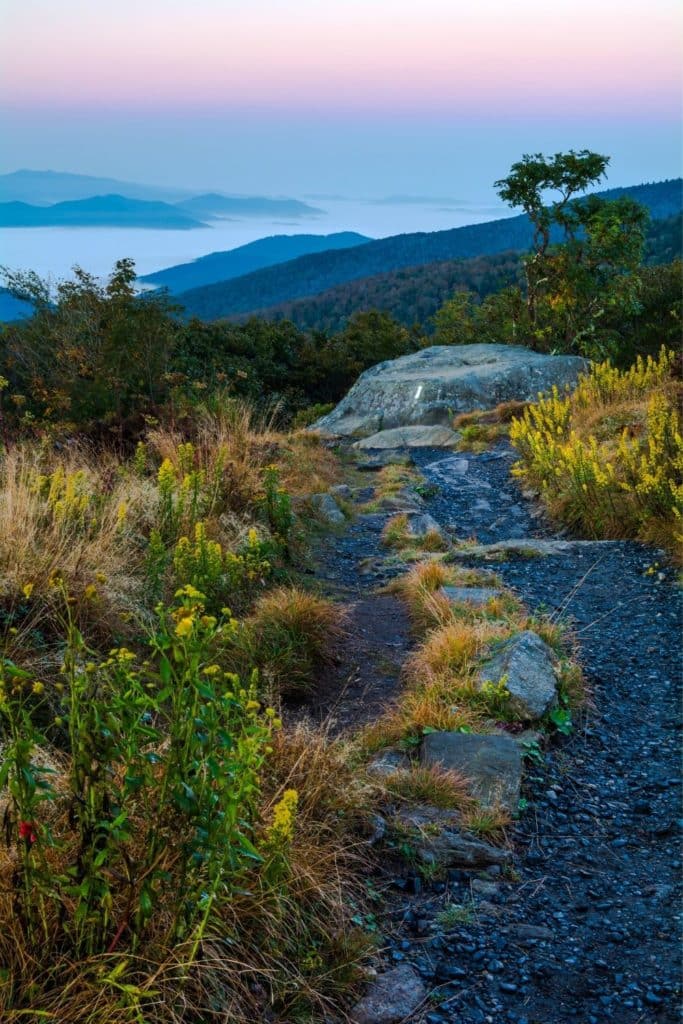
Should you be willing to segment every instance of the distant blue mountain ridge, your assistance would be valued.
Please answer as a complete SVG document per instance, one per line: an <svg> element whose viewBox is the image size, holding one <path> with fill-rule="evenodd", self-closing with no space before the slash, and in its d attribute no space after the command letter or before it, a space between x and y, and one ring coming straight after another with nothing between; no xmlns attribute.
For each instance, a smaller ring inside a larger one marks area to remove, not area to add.
<svg viewBox="0 0 683 1024"><path fill-rule="evenodd" d="M138 200L115 194L65 201L47 206L37 206L18 201L0 203L0 227L106 227L186 230L207 227L204 223L178 207L161 201Z"/></svg>
<svg viewBox="0 0 683 1024"><path fill-rule="evenodd" d="M188 262L139 277L142 282L176 293L184 290L234 278L268 266L272 266L308 254L353 247L371 241L371 239L355 232L342 232L326 235L301 234L269 236L227 251L215 252Z"/></svg>

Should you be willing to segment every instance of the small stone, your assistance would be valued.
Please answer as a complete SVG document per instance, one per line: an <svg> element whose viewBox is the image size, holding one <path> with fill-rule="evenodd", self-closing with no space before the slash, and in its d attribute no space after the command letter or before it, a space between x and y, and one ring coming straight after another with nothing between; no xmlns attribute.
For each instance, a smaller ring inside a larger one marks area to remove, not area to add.
<svg viewBox="0 0 683 1024"><path fill-rule="evenodd" d="M373 758L367 766L366 770L368 774L380 778L388 778L400 772L410 770L411 762L407 755L403 752L394 748L389 748L382 751Z"/></svg>
<svg viewBox="0 0 683 1024"><path fill-rule="evenodd" d="M318 493L310 496L310 503L316 511L321 520L331 525L337 525L345 522L345 516L330 493Z"/></svg>
<svg viewBox="0 0 683 1024"><path fill-rule="evenodd" d="M351 500L352 496L352 491L350 486L346 484L339 484L331 487L329 493L336 498L346 501Z"/></svg>
<svg viewBox="0 0 683 1024"><path fill-rule="evenodd" d="M364 998L359 1001L351 1012L351 1021L355 1024L396 1024L409 1018L426 997L426 988L419 974L408 964L401 965L379 976L371 985Z"/></svg>

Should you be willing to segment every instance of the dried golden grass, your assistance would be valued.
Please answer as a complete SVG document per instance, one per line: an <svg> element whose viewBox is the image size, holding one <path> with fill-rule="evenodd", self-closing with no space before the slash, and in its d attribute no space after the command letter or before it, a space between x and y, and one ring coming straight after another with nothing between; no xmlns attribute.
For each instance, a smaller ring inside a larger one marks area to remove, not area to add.
<svg viewBox="0 0 683 1024"><path fill-rule="evenodd" d="M271 685L276 693L305 692L312 688L321 669L333 663L346 630L347 614L343 608L327 599L293 586L285 586L266 593L258 599L238 638L238 648L235 652L242 662L234 667L243 672L250 667L257 667L261 670L265 683Z"/></svg>
<svg viewBox="0 0 683 1024"><path fill-rule="evenodd" d="M467 666L483 656L489 644L508 635L509 629L502 624L483 619L470 623L459 621L448 621L442 626L429 632L424 641L411 654L405 664L405 674L408 681L416 685L438 677L460 673L466 670Z"/></svg>
<svg viewBox="0 0 683 1024"><path fill-rule="evenodd" d="M110 638L114 631L125 631L125 619L142 613L142 571L143 555L139 537L146 524L153 520L156 500L154 489L145 482L121 473L118 461L76 449L63 456L44 458L27 448L13 448L5 454L0 465L0 599L6 624L16 631L5 633L6 656L20 657L28 636L38 630L51 633L63 615L63 590L54 583L59 578L72 601L77 619L95 636ZM93 497L93 511L85 527L73 518L57 516L37 483L40 477L61 470L67 476L82 472Z"/></svg>
<svg viewBox="0 0 683 1024"><path fill-rule="evenodd" d="M388 777L384 783L384 789L390 797L399 798L409 803L427 804L443 809L457 809L462 811L471 809L474 802L468 791L468 782L460 773L437 766L414 765L410 769L397 772Z"/></svg>

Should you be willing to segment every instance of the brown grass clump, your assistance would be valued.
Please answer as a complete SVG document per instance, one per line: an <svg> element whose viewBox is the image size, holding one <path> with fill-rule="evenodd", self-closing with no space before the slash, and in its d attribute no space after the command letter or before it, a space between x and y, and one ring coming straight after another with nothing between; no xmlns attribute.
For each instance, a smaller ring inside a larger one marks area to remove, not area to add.
<svg viewBox="0 0 683 1024"><path fill-rule="evenodd" d="M501 624L481 619L474 623L455 621L447 622L442 626L429 632L425 640L409 657L405 666L406 679L415 684L446 675L452 676L463 671L484 654L489 643L507 636L508 630Z"/></svg>
<svg viewBox="0 0 683 1024"><path fill-rule="evenodd" d="M408 770L396 772L387 778L383 786L390 796L400 798L408 802L429 804L444 809L470 810L474 800L469 796L467 780L457 772L436 766L429 767L417 765Z"/></svg>
<svg viewBox="0 0 683 1024"><path fill-rule="evenodd" d="M344 609L328 600L295 587L282 587L265 594L256 602L252 613L245 622L245 629L242 633L242 656L247 664L261 668L264 678L280 693L305 692L311 689L320 670L334 661L338 647L345 634L346 613Z"/></svg>
<svg viewBox="0 0 683 1024"><path fill-rule="evenodd" d="M463 816L463 825L466 829L495 843L504 843L506 839L505 830L511 823L511 814L504 808L499 806L488 808L483 807L475 802L465 809Z"/></svg>
<svg viewBox="0 0 683 1024"><path fill-rule="evenodd" d="M434 559L416 564L411 570L391 584L391 589L405 600L412 620L419 632L449 622L454 618L453 606L446 596L438 591L444 586L461 586L496 585L496 579L492 574L448 564L444 560ZM464 615L470 614L464 606L459 614Z"/></svg>
<svg viewBox="0 0 683 1024"><path fill-rule="evenodd" d="M0 465L0 603L6 628L5 655L25 662L27 636L43 635L46 643L62 622L65 590L68 594L77 619L93 636L109 639L114 632L126 632L125 619L142 614L142 551L137 539L145 523L154 517L155 492L142 481L120 474L120 465L112 458L93 457L77 449L65 457L43 458L25 448L15 448L6 453Z"/></svg>
<svg viewBox="0 0 683 1024"><path fill-rule="evenodd" d="M283 486L294 498L326 491L332 486L340 482L340 464L334 453L324 446L319 435L304 431L297 431L280 440L275 460L280 472L280 478Z"/></svg>
<svg viewBox="0 0 683 1024"><path fill-rule="evenodd" d="M486 450L500 438L508 434L509 424L514 417L522 414L529 403L516 401L502 402L492 410L476 410L456 416L453 423L454 427L461 434L456 450L463 451L480 452Z"/></svg>
<svg viewBox="0 0 683 1024"><path fill-rule="evenodd" d="M417 550L432 552L444 551L447 545L441 533L435 529L429 530L426 534L420 535L413 534L410 529L410 520L406 514L399 514L388 520L382 532L381 538L384 545L399 549L411 548Z"/></svg>

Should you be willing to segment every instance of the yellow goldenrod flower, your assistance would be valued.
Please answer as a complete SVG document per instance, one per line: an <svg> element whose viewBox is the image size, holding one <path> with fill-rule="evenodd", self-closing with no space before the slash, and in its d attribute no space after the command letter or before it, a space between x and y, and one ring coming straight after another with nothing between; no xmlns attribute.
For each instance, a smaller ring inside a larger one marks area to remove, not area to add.
<svg viewBox="0 0 683 1024"><path fill-rule="evenodd" d="M274 806L273 820L268 832L269 840L276 845L282 845L288 843L293 835L296 811L298 804L298 792L294 789L285 790L282 799Z"/></svg>
<svg viewBox="0 0 683 1024"><path fill-rule="evenodd" d="M29 599L31 596L35 585L31 582L27 582L22 588L22 592L26 599Z"/></svg>
<svg viewBox="0 0 683 1024"><path fill-rule="evenodd" d="M180 620L176 626L175 631L176 635L180 638L188 637L191 634L194 627L194 615L188 615Z"/></svg>

